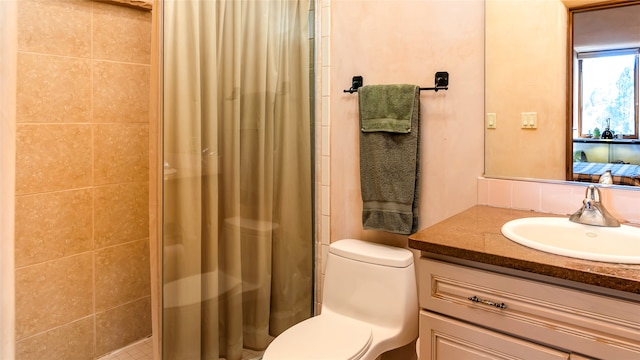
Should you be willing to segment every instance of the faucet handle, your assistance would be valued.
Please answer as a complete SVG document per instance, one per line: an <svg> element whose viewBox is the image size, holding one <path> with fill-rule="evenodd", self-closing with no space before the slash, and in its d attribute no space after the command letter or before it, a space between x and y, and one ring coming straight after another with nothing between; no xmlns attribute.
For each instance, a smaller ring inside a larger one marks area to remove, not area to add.
<svg viewBox="0 0 640 360"><path fill-rule="evenodd" d="M585 200L589 199L594 201L596 202L600 202L600 192L598 188L593 185L589 185L586 190L585 195Z"/></svg>

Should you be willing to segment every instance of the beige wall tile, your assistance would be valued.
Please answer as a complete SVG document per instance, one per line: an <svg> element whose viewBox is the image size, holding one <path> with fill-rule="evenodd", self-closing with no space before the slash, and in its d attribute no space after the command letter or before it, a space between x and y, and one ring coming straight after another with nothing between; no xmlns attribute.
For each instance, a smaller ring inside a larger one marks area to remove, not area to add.
<svg viewBox="0 0 640 360"><path fill-rule="evenodd" d="M16 198L15 253L15 264L19 267L76 254L93 249L92 204L93 198L91 189L78 190L18 196Z"/></svg>
<svg viewBox="0 0 640 360"><path fill-rule="evenodd" d="M144 64L150 64L151 36L151 12L103 3L95 3L94 11L93 36L94 45L92 58Z"/></svg>
<svg viewBox="0 0 640 360"><path fill-rule="evenodd" d="M149 122L149 97L150 67L146 65L127 64L98 61L93 62L93 82L94 116L93 121L97 123L132 122Z"/></svg>
<svg viewBox="0 0 640 360"><path fill-rule="evenodd" d="M91 27L92 5L90 1L82 0L20 0L18 4L18 50L23 51L88 58L91 53Z"/></svg>
<svg viewBox="0 0 640 360"><path fill-rule="evenodd" d="M101 312L150 295L150 276L148 239L145 239L105 248L95 252L95 262L96 302L96 312Z"/></svg>
<svg viewBox="0 0 640 360"><path fill-rule="evenodd" d="M71 58L36 54L18 53L17 96L16 105L17 123L36 122L48 123L75 122L88 122L91 115L91 62L87 59Z"/></svg>
<svg viewBox="0 0 640 360"><path fill-rule="evenodd" d="M96 355L100 356L106 353L122 347L142 338L151 335L151 307L150 298L148 297L110 310L105 312L96 314Z"/></svg>
<svg viewBox="0 0 640 360"><path fill-rule="evenodd" d="M95 185L140 181L147 181L149 169L149 126L145 124L100 124L94 126L94 169L93 176Z"/></svg>
<svg viewBox="0 0 640 360"><path fill-rule="evenodd" d="M19 359L94 359L97 340L104 355L104 349L113 350L151 334L148 229L149 112L151 16L150 12L88 0L19 0L18 5L18 36L16 104L16 229L15 255L16 261L16 332ZM95 286L100 286L99 309L113 309L101 314L99 330L104 339L95 340ZM94 270L94 258L98 262L99 276Z"/></svg>
<svg viewBox="0 0 640 360"><path fill-rule="evenodd" d="M94 317L90 316L63 326L54 329L22 340L17 342L16 353L16 360L36 360L51 359L80 360L93 359L95 354L94 347Z"/></svg>
<svg viewBox="0 0 640 360"><path fill-rule="evenodd" d="M93 256L90 252L40 264L16 269L16 339L18 340L87 316L92 313L94 301L93 270Z"/></svg>
<svg viewBox="0 0 640 360"><path fill-rule="evenodd" d="M100 248L135 240L143 239L148 237L148 182L104 186L95 188L94 193L94 236L96 248Z"/></svg>
<svg viewBox="0 0 640 360"><path fill-rule="evenodd" d="M91 125L75 124L49 125L19 124L17 128L16 148L16 193L19 195L38 192L62 190L87 186L91 184L92 176Z"/></svg>

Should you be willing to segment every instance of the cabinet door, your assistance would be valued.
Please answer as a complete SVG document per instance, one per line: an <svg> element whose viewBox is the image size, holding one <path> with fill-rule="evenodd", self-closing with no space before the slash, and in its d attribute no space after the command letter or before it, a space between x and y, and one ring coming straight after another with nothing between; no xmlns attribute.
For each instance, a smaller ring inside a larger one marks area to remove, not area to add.
<svg viewBox="0 0 640 360"><path fill-rule="evenodd" d="M469 360L506 359L513 360L517 359L524 360L550 360L569 359L569 354L564 352L553 349L462 322L437 314L421 310L420 321L420 360Z"/></svg>

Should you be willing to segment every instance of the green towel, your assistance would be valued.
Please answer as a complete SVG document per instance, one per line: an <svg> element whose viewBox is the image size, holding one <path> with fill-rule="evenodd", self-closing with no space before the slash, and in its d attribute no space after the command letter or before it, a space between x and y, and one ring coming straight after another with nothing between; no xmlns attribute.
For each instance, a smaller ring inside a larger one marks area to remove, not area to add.
<svg viewBox="0 0 640 360"><path fill-rule="evenodd" d="M358 90L359 100L360 121L361 131L366 132L376 132L409 133L411 130L411 117L413 113L414 100L414 96L416 89L416 85L398 84L400 85L371 85L362 87Z"/></svg>
<svg viewBox="0 0 640 360"><path fill-rule="evenodd" d="M364 229L385 231L400 234L410 234L417 231L418 225L419 144L420 136L419 126L420 94L419 87L414 85L388 85L387 93L400 88L410 87L411 92L406 92L403 97L397 96L391 98L402 103L411 102L409 118L409 132L365 131L360 131L360 177L363 205L362 220ZM359 99L361 111L378 105L379 100L374 98L363 99L361 95ZM392 104L389 109L399 109L404 106ZM387 102L393 103L390 98ZM369 101L376 102L371 105Z"/></svg>

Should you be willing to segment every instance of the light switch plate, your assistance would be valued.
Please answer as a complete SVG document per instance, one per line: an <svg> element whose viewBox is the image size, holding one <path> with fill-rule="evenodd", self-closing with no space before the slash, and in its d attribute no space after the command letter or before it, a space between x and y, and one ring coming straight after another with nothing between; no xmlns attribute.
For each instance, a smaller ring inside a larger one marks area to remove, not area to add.
<svg viewBox="0 0 640 360"><path fill-rule="evenodd" d="M486 120L486 128L489 129L496 129L497 124L496 123L497 118L496 113L487 113Z"/></svg>
<svg viewBox="0 0 640 360"><path fill-rule="evenodd" d="M522 112L521 115L521 128L526 129L536 129L537 127L537 113L535 112Z"/></svg>

